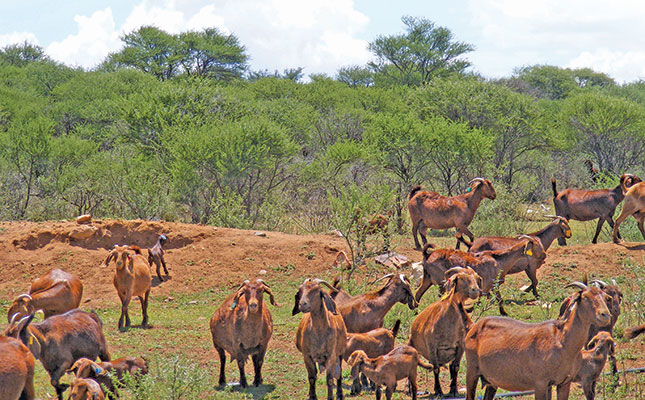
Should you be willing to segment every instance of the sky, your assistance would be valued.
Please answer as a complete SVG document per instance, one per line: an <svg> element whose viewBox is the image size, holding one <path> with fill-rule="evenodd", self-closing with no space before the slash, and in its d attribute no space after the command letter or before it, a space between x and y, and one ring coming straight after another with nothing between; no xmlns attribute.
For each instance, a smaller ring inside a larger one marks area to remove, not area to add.
<svg viewBox="0 0 645 400"><path fill-rule="evenodd" d="M374 58L366 46L379 35L390 35L405 32L401 17L407 15L425 18L452 31L456 39L474 45L476 49L465 56L473 63L472 70L488 78L509 77L517 67L541 64L570 68L589 68L607 74L621 83L645 79L645 3L641 0L475 0L290 0L42 0L0 0L0 47L25 41L41 46L51 58L69 65L92 69L110 53L122 48L121 36L145 25L153 25L170 33L214 27L237 36L245 47L253 70L281 71L287 68L304 67L304 74L323 73L334 76L340 66L363 65Z"/></svg>

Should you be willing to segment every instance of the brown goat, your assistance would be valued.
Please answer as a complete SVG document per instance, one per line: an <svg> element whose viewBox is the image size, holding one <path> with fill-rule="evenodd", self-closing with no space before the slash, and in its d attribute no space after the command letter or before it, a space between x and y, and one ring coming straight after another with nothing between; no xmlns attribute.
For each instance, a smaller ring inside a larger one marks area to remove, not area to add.
<svg viewBox="0 0 645 400"><path fill-rule="evenodd" d="M418 306L417 302L415 301L409 281L404 274L388 274L378 280L388 279L387 283L377 291L356 296L345 302L338 302L337 307L339 312L344 320L347 332L354 333L366 332L383 327L383 323L385 316L390 309L398 302L405 304L412 310ZM338 289L332 287L332 291L337 291Z"/></svg>
<svg viewBox="0 0 645 400"><path fill-rule="evenodd" d="M625 329L624 334L625 338L630 339L631 339L635 338L643 333L645 333L645 324L642 324L637 326Z"/></svg>
<svg viewBox="0 0 645 400"><path fill-rule="evenodd" d="M128 373L133 376L138 375L143 375L148 373L148 369L146 361L142 358L134 357L124 357L110 361L95 362L87 358L80 358L65 372L74 374L78 378L89 378L94 380L101 385L102 390L105 388L104 394L109 397L111 394L118 395L118 391L114 384L115 381L122 382L124 375Z"/></svg>
<svg viewBox="0 0 645 400"><path fill-rule="evenodd" d="M231 294L214 313L210 321L210 327L213 344L220 358L220 367L219 384L222 386L226 384L225 375L226 351L230 354L231 360L236 359L240 374L240 385L246 389L247 384L244 367L247 358L251 355L255 373L253 386L260 386L263 382L261 371L268 343L272 335L273 325L271 314L268 308L263 301L263 294L267 292L272 305L277 306L270 288L263 280L258 279L254 282L246 280L235 293Z"/></svg>
<svg viewBox="0 0 645 400"><path fill-rule="evenodd" d="M464 337L472 323L464 309L463 302L468 299L477 299L481 292L478 282L480 278L474 270L470 268L454 267L446 272L446 295L423 310L413 321L410 330L409 345L413 347L432 364L435 378L434 388L436 397L443 395L439 379L440 367L446 364L450 364L450 370L451 380L449 396L457 396L457 379L460 363L464 350Z"/></svg>
<svg viewBox="0 0 645 400"><path fill-rule="evenodd" d="M70 394L68 400L104 400L105 398L104 394L98 382L92 379L82 378L76 377L72 382L70 386Z"/></svg>
<svg viewBox="0 0 645 400"><path fill-rule="evenodd" d="M568 220L589 221L597 218L598 222L595 234L592 243L597 243L597 239L600 233L603 224L606 220L612 229L614 226L613 216L618 205L624 198L624 192L634 184L641 181L641 179L631 174L623 174L620 178L620 183L613 189L588 190L580 189L566 189L559 193L557 191L555 178L552 178L553 199L556 215L566 218ZM558 238L558 243L562 246L566 245L566 240L563 238Z"/></svg>
<svg viewBox="0 0 645 400"><path fill-rule="evenodd" d="M443 294L444 273L454 266L471 267L482 278L481 287L483 293L487 295L494 289L501 315L506 315L498 286L494 288L494 284L499 277L499 284L503 283L507 272L520 260L527 258L535 259L542 263L546 255L539 240L522 234L521 240L512 247L499 250L487 251L476 253L468 253L458 250L446 249L432 250L432 245L428 244L424 249L424 275L420 286L414 298L418 301L432 284L438 285Z"/></svg>
<svg viewBox="0 0 645 400"><path fill-rule="evenodd" d="M300 312L304 313L297 330L295 341L296 347L303 355L309 382L309 400L317 399L315 385L318 368L326 370L327 394L327 400L333 400L333 380L336 379L336 398L339 400L343 399L342 384L342 361L347 339L347 332L342 317L337 311L334 301L319 285L323 284L333 289L331 285L324 281L317 279L306 279L295 294L292 316Z"/></svg>
<svg viewBox="0 0 645 400"><path fill-rule="evenodd" d="M53 316L39 323L30 324L35 314L24 317L18 321L13 321L5 331L5 335L20 339L29 349L35 358L40 360L44 368L50 376L52 385L55 389L59 400L63 399L62 393L67 389L68 385L60 383L60 379L76 360L84 357L93 360L98 357L103 361L109 361L110 357L102 330L102 323L96 314L75 309L63 314Z"/></svg>
<svg viewBox="0 0 645 400"><path fill-rule="evenodd" d="M416 400L417 396L417 365L427 369L431 369L432 365L427 364L420 359L417 350L410 346L403 345L399 345L387 354L374 358L369 358L365 352L361 350L357 350L351 354L348 360L348 364L352 367L350 376L355 379L359 373L363 373L376 384L375 398L380 400L381 394L381 386L386 386L385 394L387 400L391 399L397 383L401 379L408 378L412 399Z"/></svg>
<svg viewBox="0 0 645 400"><path fill-rule="evenodd" d="M32 354L29 350L21 341L11 337L0 336L0 399L7 400L34 400L35 396L33 379L34 375L35 360Z"/></svg>
<svg viewBox="0 0 645 400"><path fill-rule="evenodd" d="M147 312L151 283L150 267L147 261L143 256L139 248L135 246L115 246L104 261L103 266L107 267L110 261L114 259L116 267L113 282L116 289L122 305L118 326L120 331L127 330L130 326L130 319L128 311L128 306L132 297L138 297L141 303L142 311L142 321L141 325L144 329L148 327L148 316Z"/></svg>
<svg viewBox="0 0 645 400"><path fill-rule="evenodd" d="M645 181L631 186L625 193L625 200L620 214L613 229L612 236L614 243L620 243L619 227L629 215L633 215L637 221L637 225L645 241Z"/></svg>
<svg viewBox="0 0 645 400"><path fill-rule="evenodd" d="M567 220L562 217L554 216L553 221L540 230L527 235L539 239L545 252L556 238L567 238L571 237L571 230ZM545 260L533 257L529 257L518 260L515 264L506 274L515 274L524 271L531 281L531 286L526 289L526 291L532 290L535 297L538 297L537 287L538 283L537 275L537 271L542 265ZM480 237L473 242L469 252L474 253L490 250L499 250L512 247L522 240L520 237L513 238L505 237Z"/></svg>
<svg viewBox="0 0 645 400"><path fill-rule="evenodd" d="M155 244L152 248L148 248L148 262L151 267L154 263L156 267L156 273L160 281L163 282L164 280L161 275L161 269L162 265L167 278L169 275L169 273L165 262L163 245L167 241L167 237L162 233Z"/></svg>
<svg viewBox="0 0 645 400"><path fill-rule="evenodd" d="M582 364L577 374L572 382L580 382L587 400L593 400L595 397L595 391L596 383L604 367L608 356L613 357L615 350L615 342L609 333L603 331L595 335L587 345L589 350L582 350Z"/></svg>
<svg viewBox="0 0 645 400"><path fill-rule="evenodd" d="M503 317L484 317L472 326L466 335L465 341L467 368L466 382L467 386L466 400L474 400L478 381L481 377L485 390L484 399L492 400L498 387L513 391L535 390L535 400L545 400L550 398L551 386L557 385L558 400L568 400L571 379L579 372L582 361L581 350L587 342L587 334L591 324L603 325L609 323L611 316L606 304L610 297L597 287L588 287L578 281L566 286L573 286L580 289L572 306L572 310L566 319L549 320L539 323L528 323Z"/></svg>
<svg viewBox="0 0 645 400"><path fill-rule="evenodd" d="M10 307L8 313L8 321L18 312L18 319L42 309L45 318L66 312L79 306L81 301L83 290L83 285L78 277L59 269L54 269L34 280L32 283L28 294L22 294L16 297Z"/></svg>
<svg viewBox="0 0 645 400"><path fill-rule="evenodd" d="M621 306L623 295L613 278L611 286L600 280L596 279L591 281L591 284L595 284L611 298L606 302L611 315L610 323L604 326L600 326L593 324L590 326L587 338L588 343L598 332L606 332L613 336L613 329L621 313ZM559 318L566 318L570 312L572 302L575 301L575 294L573 294L565 299L562 304L560 309ZM615 376L617 373L617 361L612 353L610 357L611 373ZM588 344L584 348L589 349Z"/></svg>
<svg viewBox="0 0 645 400"><path fill-rule="evenodd" d="M395 340L400 327L401 319L396 321L391 331L385 328L378 328L365 333L347 333L347 341L343 358L347 362L350 356L354 351L361 350L365 352L369 358L374 358L386 354L394 348ZM359 379L354 379L350 395L360 393L362 387Z"/></svg>
<svg viewBox="0 0 645 400"><path fill-rule="evenodd" d="M468 228L480 203L483 198L496 199L496 193L490 180L481 178L475 178L470 183L470 187L467 193L452 197L442 196L435 192L422 191L420 186L413 187L409 194L408 208L412 222L412 232L416 250L422 250L417 238L417 231L420 235L424 246L427 242L426 235L426 229L443 229L456 228L457 244L455 248L459 249L460 243L470 244L464 240L462 235L466 235L473 241L474 237Z"/></svg>

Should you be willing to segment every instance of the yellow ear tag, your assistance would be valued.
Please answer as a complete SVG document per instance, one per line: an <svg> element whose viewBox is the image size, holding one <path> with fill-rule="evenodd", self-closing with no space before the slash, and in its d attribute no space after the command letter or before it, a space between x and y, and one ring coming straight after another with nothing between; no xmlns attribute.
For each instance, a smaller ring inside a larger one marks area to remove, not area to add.
<svg viewBox="0 0 645 400"><path fill-rule="evenodd" d="M532 256L533 254L531 250L529 249L528 248L525 254L529 256Z"/></svg>
<svg viewBox="0 0 645 400"><path fill-rule="evenodd" d="M444 300L448 298L448 292L446 292L441 298L441 300Z"/></svg>
<svg viewBox="0 0 645 400"><path fill-rule="evenodd" d="M33 336L30 336L29 339L29 345L33 345Z"/></svg>
<svg viewBox="0 0 645 400"><path fill-rule="evenodd" d="M566 230L565 235L570 236L571 236L571 230Z"/></svg>

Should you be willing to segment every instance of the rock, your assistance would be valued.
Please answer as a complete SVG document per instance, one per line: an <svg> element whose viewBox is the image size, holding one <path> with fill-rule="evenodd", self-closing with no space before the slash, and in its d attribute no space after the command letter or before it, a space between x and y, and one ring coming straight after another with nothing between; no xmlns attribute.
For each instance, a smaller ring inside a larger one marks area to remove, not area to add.
<svg viewBox="0 0 645 400"><path fill-rule="evenodd" d="M258 231L254 232L254 236L265 237L267 236L266 233Z"/></svg>
<svg viewBox="0 0 645 400"><path fill-rule="evenodd" d="M375 262L382 265L395 269L401 269L402 267L409 266L410 262L406 256L393 252L384 253L379 255L375 257Z"/></svg>
<svg viewBox="0 0 645 400"><path fill-rule="evenodd" d="M198 301L197 300L193 300L188 302L189 305L193 305L198 304Z"/></svg>
<svg viewBox="0 0 645 400"><path fill-rule="evenodd" d="M259 271L259 274L262 275L266 275L267 271L263 269Z"/></svg>
<svg viewBox="0 0 645 400"><path fill-rule="evenodd" d="M422 279L424 270L423 269L423 263L421 262L415 262L411 264L412 276L412 280L417 281L421 280Z"/></svg>
<svg viewBox="0 0 645 400"><path fill-rule="evenodd" d="M94 235L94 233L99 229L91 225L82 225L77 227L69 233L69 237L76 240L82 240L87 239Z"/></svg>
<svg viewBox="0 0 645 400"><path fill-rule="evenodd" d="M174 297L170 296L169 296L163 301L167 302L174 301Z"/></svg>
<svg viewBox="0 0 645 400"><path fill-rule="evenodd" d="M77 224L87 224L91 223L92 217L92 215L90 214L84 214L84 215L77 216L75 220Z"/></svg>

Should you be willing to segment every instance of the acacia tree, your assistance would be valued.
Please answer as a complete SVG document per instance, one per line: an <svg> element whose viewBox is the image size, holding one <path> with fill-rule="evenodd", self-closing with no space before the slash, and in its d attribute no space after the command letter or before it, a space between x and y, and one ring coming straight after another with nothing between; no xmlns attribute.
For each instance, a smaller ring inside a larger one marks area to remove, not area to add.
<svg viewBox="0 0 645 400"><path fill-rule="evenodd" d="M41 46L33 45L26 41L19 44L14 44L8 45L0 49L0 64L9 64L20 67L32 62L49 60Z"/></svg>
<svg viewBox="0 0 645 400"><path fill-rule="evenodd" d="M424 18L405 16L401 19L406 27L406 33L388 36L381 35L369 44L369 50L375 54L376 60L369 63L369 67L377 74L399 84L416 85L429 82L433 77L455 73L463 73L470 65L469 61L460 57L474 50L474 46L468 43L456 41L451 31L444 27L436 27L434 23Z"/></svg>

